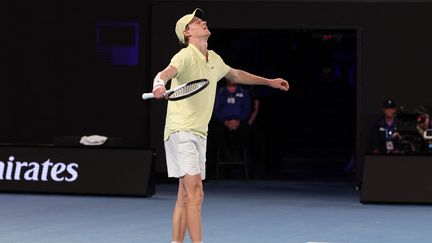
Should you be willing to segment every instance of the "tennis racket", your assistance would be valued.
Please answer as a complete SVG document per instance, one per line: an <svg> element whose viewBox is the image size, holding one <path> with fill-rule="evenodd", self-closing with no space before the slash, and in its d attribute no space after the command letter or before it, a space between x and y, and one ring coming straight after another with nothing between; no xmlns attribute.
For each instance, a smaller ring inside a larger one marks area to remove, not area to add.
<svg viewBox="0 0 432 243"><path fill-rule="evenodd" d="M192 81L191 81L181 85L173 89L172 89L165 91L164 95L166 99L173 101L184 99L193 95L199 92L208 86L209 82L209 80L205 79L200 79ZM155 98L155 96L151 93L145 93L141 96L145 100Z"/></svg>

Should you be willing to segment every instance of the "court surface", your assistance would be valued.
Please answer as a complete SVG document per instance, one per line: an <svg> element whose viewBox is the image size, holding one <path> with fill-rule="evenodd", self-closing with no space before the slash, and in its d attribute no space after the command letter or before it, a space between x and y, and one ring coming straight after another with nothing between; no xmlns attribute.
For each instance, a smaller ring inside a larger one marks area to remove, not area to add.
<svg viewBox="0 0 432 243"><path fill-rule="evenodd" d="M359 203L359 197L352 184L344 182L318 182L262 181L247 182L231 181L211 181L204 184L206 196L203 208L203 225L204 243L294 243L320 242L343 243L395 243L432 242L432 208L428 205L375 205ZM177 187L174 183L157 185L157 194L150 198L139 198L55 195L0 194L0 242L44 242L101 242L105 243L134 242L170 242L171 218Z"/></svg>

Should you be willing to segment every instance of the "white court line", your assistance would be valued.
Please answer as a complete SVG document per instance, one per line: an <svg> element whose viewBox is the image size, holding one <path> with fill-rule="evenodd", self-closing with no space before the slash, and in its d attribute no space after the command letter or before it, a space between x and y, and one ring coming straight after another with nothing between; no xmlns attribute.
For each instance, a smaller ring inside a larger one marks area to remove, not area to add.
<svg viewBox="0 0 432 243"><path fill-rule="evenodd" d="M308 243L336 243L334 242L305 242Z"/></svg>

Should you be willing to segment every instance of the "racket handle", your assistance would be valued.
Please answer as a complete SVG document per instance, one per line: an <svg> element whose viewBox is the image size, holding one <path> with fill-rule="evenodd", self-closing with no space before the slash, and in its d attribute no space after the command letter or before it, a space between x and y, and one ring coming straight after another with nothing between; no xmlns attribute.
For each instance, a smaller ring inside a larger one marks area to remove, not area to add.
<svg viewBox="0 0 432 243"><path fill-rule="evenodd" d="M148 99L155 98L154 94L152 93L146 93L142 94L142 99L147 100Z"/></svg>

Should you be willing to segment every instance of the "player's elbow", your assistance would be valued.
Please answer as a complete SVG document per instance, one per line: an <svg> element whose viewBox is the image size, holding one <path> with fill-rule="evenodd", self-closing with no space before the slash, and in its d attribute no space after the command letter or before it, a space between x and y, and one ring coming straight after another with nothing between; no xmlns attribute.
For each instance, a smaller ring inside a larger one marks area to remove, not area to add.
<svg viewBox="0 0 432 243"><path fill-rule="evenodd" d="M236 69L232 68L231 69L227 75L226 74L226 78L236 83L237 83L241 80L241 76L240 72L241 70Z"/></svg>

